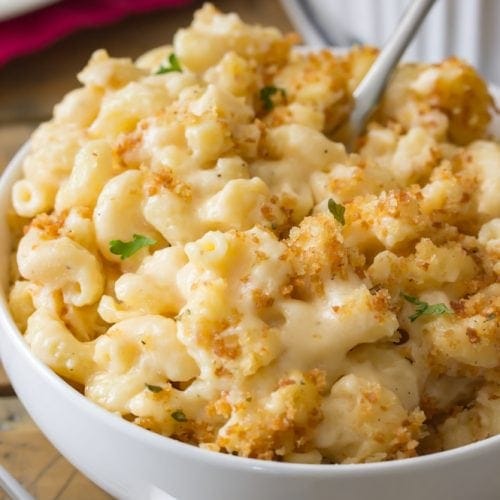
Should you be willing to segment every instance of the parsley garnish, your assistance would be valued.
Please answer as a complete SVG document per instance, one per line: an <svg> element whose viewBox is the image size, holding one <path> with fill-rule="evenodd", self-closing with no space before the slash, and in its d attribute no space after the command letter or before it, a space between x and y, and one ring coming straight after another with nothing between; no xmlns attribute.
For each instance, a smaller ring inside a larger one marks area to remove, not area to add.
<svg viewBox="0 0 500 500"><path fill-rule="evenodd" d="M185 422L187 421L187 417L186 416L182 410L179 409L171 413L172 418L178 422Z"/></svg>
<svg viewBox="0 0 500 500"><path fill-rule="evenodd" d="M495 319L496 318L496 314L495 313L491 313L487 315L485 320L484 322L490 321Z"/></svg>
<svg viewBox="0 0 500 500"><path fill-rule="evenodd" d="M148 246L153 245L157 242L153 239L143 235L133 234L133 240L126 242L119 240L114 240L110 241L109 246L110 252L116 255L120 255L121 261L133 255L142 248Z"/></svg>
<svg viewBox="0 0 500 500"><path fill-rule="evenodd" d="M182 67L181 69L180 63L175 53L171 53L168 58L168 60L169 66L162 64L161 64L159 68L155 73L156 75L172 72L182 72Z"/></svg>
<svg viewBox="0 0 500 500"><path fill-rule="evenodd" d="M424 315L438 315L446 313L453 313L444 303L433 304L431 305L426 302L420 300L416 297L408 295L401 293L401 296L407 301L415 305L416 305L415 313L408 317L412 323L421 316Z"/></svg>
<svg viewBox="0 0 500 500"><path fill-rule="evenodd" d="M146 383L145 385L149 391L153 392L154 393L158 393L162 391L163 390L162 387L154 385L148 384Z"/></svg>
<svg viewBox="0 0 500 500"><path fill-rule="evenodd" d="M343 225L345 225L345 217L344 219L345 208L342 204L338 204L332 199L328 199L328 208L330 212L338 222L339 222Z"/></svg>
<svg viewBox="0 0 500 500"><path fill-rule="evenodd" d="M264 109L269 110L273 108L275 104L272 98L277 92L281 93L282 98L285 99L286 97L286 91L282 88L277 87L273 86L265 86L260 91L260 98L263 104Z"/></svg>

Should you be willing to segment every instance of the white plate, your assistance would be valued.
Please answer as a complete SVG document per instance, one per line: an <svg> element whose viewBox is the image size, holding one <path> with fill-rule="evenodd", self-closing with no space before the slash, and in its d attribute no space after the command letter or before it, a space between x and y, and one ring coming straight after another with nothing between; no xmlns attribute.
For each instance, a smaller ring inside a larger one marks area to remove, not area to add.
<svg viewBox="0 0 500 500"><path fill-rule="evenodd" d="M60 0L0 0L0 21L4 21L18 16L29 12L35 10L42 8L54 3L58 2Z"/></svg>

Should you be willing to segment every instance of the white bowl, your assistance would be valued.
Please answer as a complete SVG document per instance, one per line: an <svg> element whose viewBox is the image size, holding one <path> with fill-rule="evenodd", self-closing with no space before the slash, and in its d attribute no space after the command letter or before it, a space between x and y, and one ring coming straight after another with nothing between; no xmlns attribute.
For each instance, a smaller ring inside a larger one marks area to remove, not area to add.
<svg viewBox="0 0 500 500"><path fill-rule="evenodd" d="M61 453L76 467L109 493L121 499L162 499L175 498L181 500L290 500L313 499L358 500L366 498L372 500L471 500L497 500L500 496L500 435L460 448L431 455L397 461L355 465L312 465L269 462L226 455L208 451L161 436L134 425L99 407L68 385L32 354L9 313L6 302L10 248L10 240L6 217L10 204L10 192L13 184L21 175L21 163L28 149L25 145L10 163L0 181L0 349L2 361L18 396L40 429ZM497 121L492 130L500 136L500 125ZM498 98L500 93L493 89Z"/></svg>

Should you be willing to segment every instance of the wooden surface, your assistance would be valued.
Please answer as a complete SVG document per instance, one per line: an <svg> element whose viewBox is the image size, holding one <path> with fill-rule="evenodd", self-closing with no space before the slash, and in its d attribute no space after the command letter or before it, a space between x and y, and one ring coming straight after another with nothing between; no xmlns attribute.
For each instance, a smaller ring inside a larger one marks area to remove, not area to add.
<svg viewBox="0 0 500 500"><path fill-rule="evenodd" d="M53 107L65 93L78 85L75 75L84 65L93 50L104 47L114 56L128 56L135 57L152 47L167 43L178 28L189 24L194 7L170 11L162 11L127 19L115 25L81 32L72 35L40 53L19 59L0 69L0 172L18 148L29 136L38 123L49 118ZM110 497L71 466L48 442L28 416L15 396L3 371L0 366L0 463L38 500L102 500ZM212 2L224 11L237 11L245 21L274 25L285 31L292 29L277 0L222 0ZM0 492L0 499L7 497Z"/></svg>

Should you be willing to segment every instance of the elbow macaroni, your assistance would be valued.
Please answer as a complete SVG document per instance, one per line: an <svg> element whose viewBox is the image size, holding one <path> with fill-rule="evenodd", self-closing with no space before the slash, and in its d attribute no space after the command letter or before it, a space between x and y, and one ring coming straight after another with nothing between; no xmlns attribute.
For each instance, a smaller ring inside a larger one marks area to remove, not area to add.
<svg viewBox="0 0 500 500"><path fill-rule="evenodd" d="M292 51L294 36L284 36L276 29L245 24L234 14L223 15L209 4L197 11L192 26L175 34L173 45L154 49L133 62L96 51L78 77L83 86L67 95L55 109L53 119L36 130L23 166L24 177L12 189L12 204L19 221L30 219L16 249L17 267L8 299L12 314L34 354L100 405L152 431L210 449L250 457L309 463L353 463L395 459L454 447L500 433L500 201L500 147L486 135L492 101L481 78L465 63L454 58L435 65L405 65L398 69L355 153L348 153L342 143L343 125L352 107L352 92L376 56L375 49L357 48L344 55ZM142 243L128 254L111 252L110 241L129 246L138 238ZM182 71L157 72L174 52Z"/></svg>

